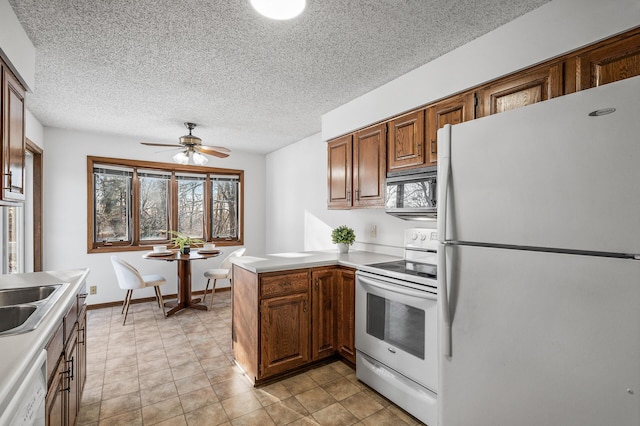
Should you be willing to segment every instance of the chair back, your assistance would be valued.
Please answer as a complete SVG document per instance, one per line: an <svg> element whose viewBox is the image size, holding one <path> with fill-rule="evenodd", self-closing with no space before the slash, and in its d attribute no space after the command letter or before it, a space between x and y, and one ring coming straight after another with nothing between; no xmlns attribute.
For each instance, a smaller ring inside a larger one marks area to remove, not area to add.
<svg viewBox="0 0 640 426"><path fill-rule="evenodd" d="M247 248L239 248L234 251L227 256L223 261L220 267L221 269L225 269L230 270L231 268L231 259L234 257L238 257L242 256L245 252Z"/></svg>
<svg viewBox="0 0 640 426"><path fill-rule="evenodd" d="M137 269L122 259L116 256L111 256L111 260L115 271L118 283L121 289L135 289L144 288L145 286L144 280L141 275L137 270Z"/></svg>

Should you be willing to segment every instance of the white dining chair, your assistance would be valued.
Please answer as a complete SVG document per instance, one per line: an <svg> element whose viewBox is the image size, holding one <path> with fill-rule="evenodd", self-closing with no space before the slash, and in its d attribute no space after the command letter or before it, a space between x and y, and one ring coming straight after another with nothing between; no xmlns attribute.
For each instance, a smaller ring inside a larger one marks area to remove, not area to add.
<svg viewBox="0 0 640 426"><path fill-rule="evenodd" d="M207 278L207 282L203 298L203 302L205 301L207 293L211 279L213 279L213 284L211 294L210 306L210 310L212 309L213 299L213 295L215 291L216 285L218 279L227 279L231 280L232 273L231 262L232 257L238 257L242 256L245 252L247 248L239 248L231 253L224 259L219 268L210 269L204 272L204 276Z"/></svg>
<svg viewBox="0 0 640 426"><path fill-rule="evenodd" d="M123 304L122 311L124 315L123 325L125 325L132 296L133 290L140 289L153 286L154 288L158 305L162 308L163 314L166 317L164 304L159 286L165 284L166 280L163 276L154 274L152 275L141 275L136 268L117 256L111 256L111 260L113 265L120 288L127 291Z"/></svg>

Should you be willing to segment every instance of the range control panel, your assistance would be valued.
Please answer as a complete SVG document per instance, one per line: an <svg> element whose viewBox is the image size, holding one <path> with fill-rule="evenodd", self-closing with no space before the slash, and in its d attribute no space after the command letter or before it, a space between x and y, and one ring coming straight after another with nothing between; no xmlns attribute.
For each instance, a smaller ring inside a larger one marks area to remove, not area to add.
<svg viewBox="0 0 640 426"><path fill-rule="evenodd" d="M437 251L438 238L436 229L422 228L411 228L404 231L404 245L406 249L420 249L433 251Z"/></svg>

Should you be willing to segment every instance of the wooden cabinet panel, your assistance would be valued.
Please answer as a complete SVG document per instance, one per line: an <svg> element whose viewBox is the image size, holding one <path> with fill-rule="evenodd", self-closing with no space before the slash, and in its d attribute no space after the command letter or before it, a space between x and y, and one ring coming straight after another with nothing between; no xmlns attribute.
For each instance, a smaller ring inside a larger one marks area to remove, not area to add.
<svg viewBox="0 0 640 426"><path fill-rule="evenodd" d="M588 89L635 76L640 75L640 30L636 30L635 33L613 42L600 44L596 47L584 53L578 55L576 63L577 68L576 72L577 78L576 84L578 90Z"/></svg>
<svg viewBox="0 0 640 426"><path fill-rule="evenodd" d="M263 378L287 371L310 362L309 349L309 293L301 293L293 295L266 299L261 301L261 342L260 346L261 358L261 367L260 374Z"/></svg>
<svg viewBox="0 0 640 426"><path fill-rule="evenodd" d="M563 81L562 63L558 63L539 67L526 72L519 73L513 77L503 79L480 88L477 92L480 104L478 110L477 116L482 117L514 109L556 97L562 95Z"/></svg>
<svg viewBox="0 0 640 426"><path fill-rule="evenodd" d="M65 408L67 391L66 390L67 377L64 371L65 364L64 357L61 356L54 364L53 368L52 380L48 388L45 405L46 426L65 426L66 424Z"/></svg>
<svg viewBox="0 0 640 426"><path fill-rule="evenodd" d="M3 65L2 70L2 149L3 183L2 198L6 200L24 200L25 136L25 91L7 67Z"/></svg>
<svg viewBox="0 0 640 426"><path fill-rule="evenodd" d="M355 270L341 268L337 270L336 290L337 334L337 349L339 354L354 365L356 361L355 348Z"/></svg>
<svg viewBox="0 0 640 426"><path fill-rule="evenodd" d="M469 93L458 95L439 102L431 106L427 110L427 159L426 163L434 166L437 162L437 130L441 128L446 124L452 125L474 119L475 99L474 93Z"/></svg>
<svg viewBox="0 0 640 426"><path fill-rule="evenodd" d="M335 268L314 270L312 273L312 312L311 321L312 325L311 342L312 348L310 353L313 360L327 357L335 354L336 348L336 317L334 308L335 300Z"/></svg>
<svg viewBox="0 0 640 426"><path fill-rule="evenodd" d="M308 292L309 288L309 273L305 270L304 272L300 272L261 276L260 281L260 292L262 298L272 297L299 292Z"/></svg>
<svg viewBox="0 0 640 426"><path fill-rule="evenodd" d="M328 143L328 208L349 208L352 203L352 135L348 135Z"/></svg>
<svg viewBox="0 0 640 426"><path fill-rule="evenodd" d="M420 110L402 116L390 121L388 125L387 166L387 171L393 171L417 167L425 165L424 122L425 118L425 114L424 110Z"/></svg>
<svg viewBox="0 0 640 426"><path fill-rule="evenodd" d="M384 206L384 189L386 174L386 124L380 124L360 131L355 134L353 144L353 186L354 192L353 207L379 207Z"/></svg>

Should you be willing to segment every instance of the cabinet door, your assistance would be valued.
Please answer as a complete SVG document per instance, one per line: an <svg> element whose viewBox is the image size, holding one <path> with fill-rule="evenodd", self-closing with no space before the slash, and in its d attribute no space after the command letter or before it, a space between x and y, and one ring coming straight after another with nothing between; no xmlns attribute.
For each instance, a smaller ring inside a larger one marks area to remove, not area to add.
<svg viewBox="0 0 640 426"><path fill-rule="evenodd" d="M330 356L334 354L336 349L336 317L334 308L335 300L335 268L316 270L312 272L312 325L311 342L312 346L311 353L312 359L318 359Z"/></svg>
<svg viewBox="0 0 640 426"><path fill-rule="evenodd" d="M86 315L86 305L83 304L78 319L78 347L77 354L78 400L80 403L86 379L87 348L86 343L87 330Z"/></svg>
<svg viewBox="0 0 640 426"><path fill-rule="evenodd" d="M79 378L78 371L78 352L79 348L78 341L77 322L75 331L72 335L65 352L65 359L66 365L65 369L68 375L68 381L67 386L68 390L67 411L67 419L68 425L74 425L80 406Z"/></svg>
<svg viewBox="0 0 640 426"><path fill-rule="evenodd" d="M310 343L309 326L310 322L309 313L309 292L262 300L260 305L261 319L261 341L260 345L261 365L259 376L263 378L289 370L307 363L310 359L309 354Z"/></svg>
<svg viewBox="0 0 640 426"><path fill-rule="evenodd" d="M64 368L66 364L63 357L60 357L59 362L52 375L53 378L51 383L48 388L45 405L46 413L46 426L66 426L65 409L66 397L67 393L66 386L67 380L67 376Z"/></svg>
<svg viewBox="0 0 640 426"><path fill-rule="evenodd" d="M577 59L577 75L579 79L576 84L578 90L588 89L635 76L640 75L640 31L635 34L631 35L611 43L605 44L579 55Z"/></svg>
<svg viewBox="0 0 640 426"><path fill-rule="evenodd" d="M355 134L353 145L353 182L354 194L353 207L384 207L384 189L386 174L386 124L381 124L360 131Z"/></svg>
<svg viewBox="0 0 640 426"><path fill-rule="evenodd" d="M502 79L483 87L477 91L480 103L477 116L482 117L514 109L556 97L562 94L563 75L561 63L538 67L526 72L519 73L513 77Z"/></svg>
<svg viewBox="0 0 640 426"><path fill-rule="evenodd" d="M7 68L3 67L2 131L2 141L3 185L2 198L8 200L24 200L25 133L24 123L25 111L24 97L25 93L18 81Z"/></svg>
<svg viewBox="0 0 640 426"><path fill-rule="evenodd" d="M328 142L328 167L327 171L328 181L328 208L350 208L352 203L352 134L347 136Z"/></svg>
<svg viewBox="0 0 640 426"><path fill-rule="evenodd" d="M427 165L437 165L437 130L447 124L453 125L470 120L474 118L475 100L474 93L470 93L458 95L437 103L428 108L427 113Z"/></svg>
<svg viewBox="0 0 640 426"><path fill-rule="evenodd" d="M338 272L338 277L336 285L337 303L337 346L338 352L341 356L355 365L355 272L352 270L340 269Z"/></svg>
<svg viewBox="0 0 640 426"><path fill-rule="evenodd" d="M425 155L424 132L424 120L425 114L424 110L420 110L404 115L389 122L388 125L387 168L388 171L393 171L424 166L426 160Z"/></svg>

